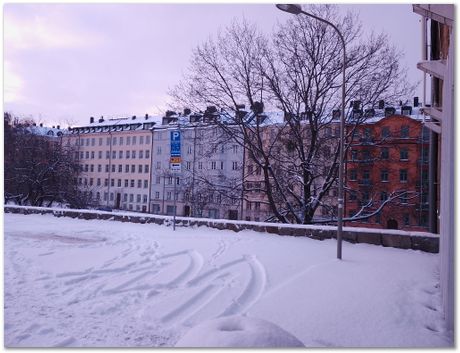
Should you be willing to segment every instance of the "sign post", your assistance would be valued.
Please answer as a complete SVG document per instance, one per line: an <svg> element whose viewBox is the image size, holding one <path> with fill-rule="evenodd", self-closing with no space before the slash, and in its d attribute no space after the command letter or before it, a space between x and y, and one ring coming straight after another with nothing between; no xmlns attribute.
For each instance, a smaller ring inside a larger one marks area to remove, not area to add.
<svg viewBox="0 0 460 353"><path fill-rule="evenodd" d="M174 130L170 132L170 169L173 175L179 174L181 171L181 134L180 130ZM177 181L177 177L175 176L173 177L174 187L174 192L173 190L174 195L173 226L173 231L175 231L176 219L176 203L177 197L176 193Z"/></svg>

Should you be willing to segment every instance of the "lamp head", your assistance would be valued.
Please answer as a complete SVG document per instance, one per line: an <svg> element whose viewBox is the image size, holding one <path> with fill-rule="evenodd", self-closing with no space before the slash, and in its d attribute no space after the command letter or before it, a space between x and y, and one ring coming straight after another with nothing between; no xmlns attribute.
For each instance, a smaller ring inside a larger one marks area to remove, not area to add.
<svg viewBox="0 0 460 353"><path fill-rule="evenodd" d="M298 4L276 4L276 6L279 10L290 13L296 15L300 14L302 11L302 9L300 5Z"/></svg>

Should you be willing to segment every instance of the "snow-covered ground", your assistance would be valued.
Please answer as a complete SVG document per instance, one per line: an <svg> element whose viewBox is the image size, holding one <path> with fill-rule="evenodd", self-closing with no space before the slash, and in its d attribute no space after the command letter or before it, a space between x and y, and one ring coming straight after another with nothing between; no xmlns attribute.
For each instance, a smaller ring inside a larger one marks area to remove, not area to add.
<svg viewBox="0 0 460 353"><path fill-rule="evenodd" d="M247 231L237 233L206 228L177 228L175 233L170 227L148 224L135 224L96 220L90 221L45 215L4 214L4 265L5 345L9 347L52 346L112 347L123 346L173 346L185 336L184 342L209 342L209 337L200 337L200 332L209 332L199 327L213 327L213 319L229 316L241 326L261 322L271 322L309 347L424 347L447 346L452 344L445 331L440 305L440 291L438 287L438 267L439 255L363 244L343 244L344 261L335 260L336 240L317 241L306 238L284 237ZM235 328L227 333L235 335Z"/></svg>

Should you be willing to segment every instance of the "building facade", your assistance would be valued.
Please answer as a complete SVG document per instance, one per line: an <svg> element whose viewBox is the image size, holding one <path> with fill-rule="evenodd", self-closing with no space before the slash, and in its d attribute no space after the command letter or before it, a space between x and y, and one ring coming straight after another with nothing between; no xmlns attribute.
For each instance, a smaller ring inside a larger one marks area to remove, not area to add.
<svg viewBox="0 0 460 353"><path fill-rule="evenodd" d="M357 128L348 156L346 166L347 171L346 176L345 217L350 218L357 217L357 221L347 222L347 226L426 231L428 226L428 167L429 135L428 130L423 128L421 119L409 116L392 114L386 117L372 119ZM376 213L370 217L366 216Z"/></svg>

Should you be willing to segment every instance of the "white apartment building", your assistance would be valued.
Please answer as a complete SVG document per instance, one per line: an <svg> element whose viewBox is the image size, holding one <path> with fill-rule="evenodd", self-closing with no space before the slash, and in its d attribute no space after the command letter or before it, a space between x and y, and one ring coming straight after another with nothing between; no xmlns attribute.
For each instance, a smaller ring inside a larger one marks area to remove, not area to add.
<svg viewBox="0 0 460 353"><path fill-rule="evenodd" d="M213 218L241 219L241 184L243 168L243 148L224 136L222 130L217 126L207 121L208 116L199 114L187 116L171 116L153 131L152 170L151 207L152 213L174 215L174 206L176 206L176 215ZM172 131L180 131L181 137L181 172L173 173L170 168L170 135Z"/></svg>

